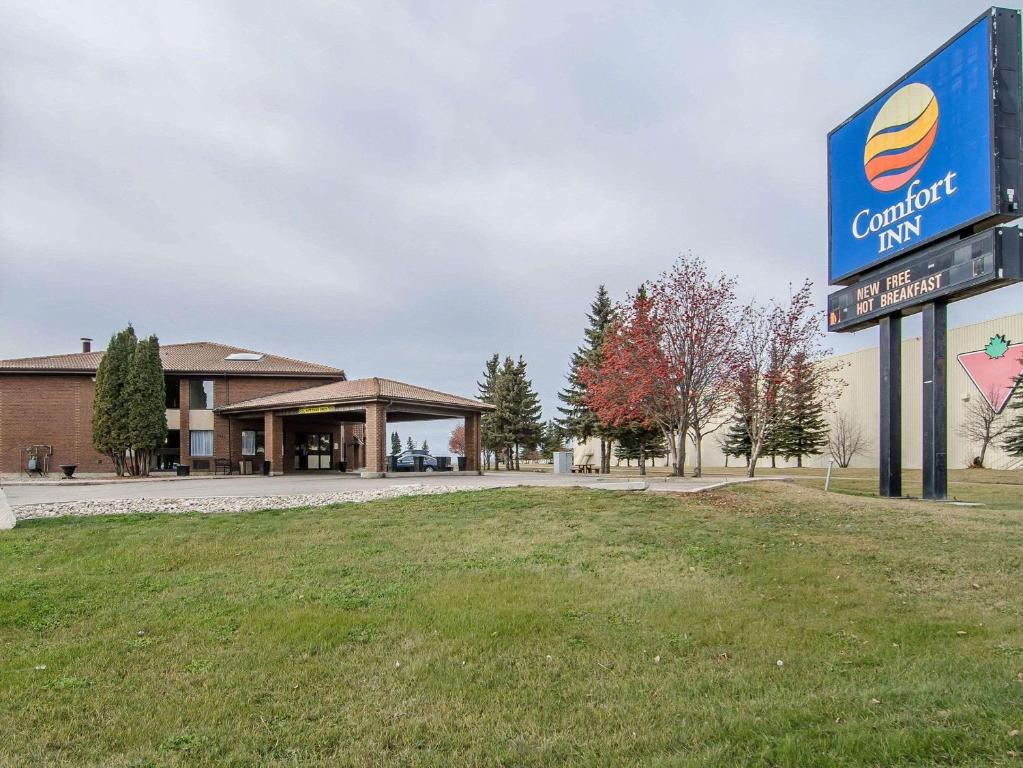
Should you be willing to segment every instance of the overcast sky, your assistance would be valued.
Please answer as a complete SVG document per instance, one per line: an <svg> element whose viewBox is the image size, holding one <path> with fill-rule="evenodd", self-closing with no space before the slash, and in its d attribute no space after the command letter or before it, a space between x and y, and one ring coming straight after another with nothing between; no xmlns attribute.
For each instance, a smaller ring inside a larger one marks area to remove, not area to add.
<svg viewBox="0 0 1023 768"><path fill-rule="evenodd" d="M0 358L76 351L82 334L101 343L128 322L168 343L208 339L340 366L352 377L380 375L469 395L489 354L523 354L551 416L570 353L579 342L584 313L601 281L618 298L667 267L679 252L691 251L739 277L746 296L784 295L790 282L813 279L823 306L826 278L826 133L986 8L959 0L843 2L488 3L196 2L0 2ZM1019 311L1023 289L1013 287L953 306L953 325ZM876 330L830 339L838 352L876 344ZM447 424L419 434L439 446Z"/></svg>

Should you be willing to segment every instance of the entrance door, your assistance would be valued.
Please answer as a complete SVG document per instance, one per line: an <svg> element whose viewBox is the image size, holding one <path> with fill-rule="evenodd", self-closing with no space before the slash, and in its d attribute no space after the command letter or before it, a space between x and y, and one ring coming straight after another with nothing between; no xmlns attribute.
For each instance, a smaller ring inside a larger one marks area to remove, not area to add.
<svg viewBox="0 0 1023 768"><path fill-rule="evenodd" d="M295 469L302 470L330 469L332 453L332 433L295 433Z"/></svg>

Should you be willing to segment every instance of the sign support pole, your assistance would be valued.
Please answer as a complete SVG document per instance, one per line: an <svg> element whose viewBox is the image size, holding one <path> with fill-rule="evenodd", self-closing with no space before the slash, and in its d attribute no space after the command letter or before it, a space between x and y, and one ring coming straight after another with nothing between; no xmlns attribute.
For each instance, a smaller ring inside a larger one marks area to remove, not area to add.
<svg viewBox="0 0 1023 768"><path fill-rule="evenodd" d="M901 419L901 316L896 314L883 317L879 320L880 340L880 405L879 456L880 476L879 495L883 497L898 497L902 496L901 481L901 454L902 442Z"/></svg>
<svg viewBox="0 0 1023 768"><path fill-rule="evenodd" d="M923 410L923 498L933 500L947 499L948 470L947 465L947 305L943 300L924 304L923 311L922 356L923 388L922 394Z"/></svg>

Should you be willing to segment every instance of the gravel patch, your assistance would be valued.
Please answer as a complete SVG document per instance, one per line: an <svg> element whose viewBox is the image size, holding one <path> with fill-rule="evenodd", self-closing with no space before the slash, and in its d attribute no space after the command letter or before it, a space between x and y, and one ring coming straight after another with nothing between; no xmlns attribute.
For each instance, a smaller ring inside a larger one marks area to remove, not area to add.
<svg viewBox="0 0 1023 768"><path fill-rule="evenodd" d="M409 496L435 495L455 492L485 490L479 487L409 484L374 489L320 494L308 494L265 496L218 496L194 498L139 498L116 500L86 500L21 506L15 510L18 520L73 516L88 516L157 513L183 513L187 512L218 513L244 512L266 509L281 509L303 507L319 507L343 503L358 503Z"/></svg>

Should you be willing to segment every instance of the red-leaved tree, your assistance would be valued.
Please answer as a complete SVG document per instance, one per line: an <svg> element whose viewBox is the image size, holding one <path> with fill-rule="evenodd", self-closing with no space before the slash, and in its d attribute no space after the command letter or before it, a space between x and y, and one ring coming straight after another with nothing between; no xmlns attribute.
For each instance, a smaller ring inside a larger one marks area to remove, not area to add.
<svg viewBox="0 0 1023 768"><path fill-rule="evenodd" d="M720 427L731 404L732 392L727 380L735 369L736 308L733 278L721 275L711 278L702 259L685 255L646 290L641 289L628 305L619 308L619 320L602 347L600 363L587 371L583 377L589 392L587 403L602 422L619 427L636 425L648 428L659 427L668 439L675 475L684 475L687 439L691 436L698 451L694 475L702 473L702 437Z"/></svg>
<svg viewBox="0 0 1023 768"><path fill-rule="evenodd" d="M642 288L627 303L618 307L614 324L607 330L597 365L580 368L580 378L587 391L586 403L603 424L622 430L634 428L659 429L669 435L677 428L678 416L672 409L673 399L665 360L660 350L658 330L651 316L651 302L646 290Z"/></svg>
<svg viewBox="0 0 1023 768"><path fill-rule="evenodd" d="M661 352L671 381L675 410L679 416L675 438L676 474L684 475L687 436L692 438L697 453L693 476L702 475L702 438L725 423L725 416L731 405L731 392L728 381L735 366L736 313L735 278L721 274L711 277L703 260L690 255L682 257L651 286L651 315L659 332Z"/></svg>
<svg viewBox="0 0 1023 768"><path fill-rule="evenodd" d="M449 449L453 454L460 455L464 455L465 451L465 433L464 424L460 424L454 427L450 435L448 445Z"/></svg>

